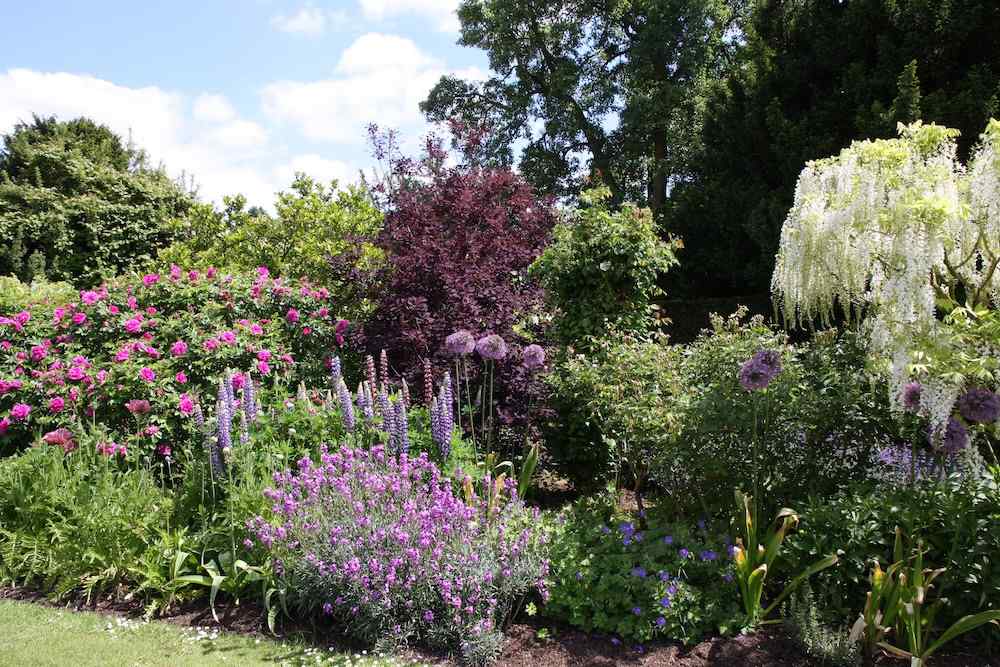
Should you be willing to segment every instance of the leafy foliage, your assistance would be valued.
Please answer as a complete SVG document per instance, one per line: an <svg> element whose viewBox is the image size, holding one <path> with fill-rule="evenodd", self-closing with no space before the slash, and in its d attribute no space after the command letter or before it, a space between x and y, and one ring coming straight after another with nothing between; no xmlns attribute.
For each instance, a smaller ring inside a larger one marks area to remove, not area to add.
<svg viewBox="0 0 1000 667"><path fill-rule="evenodd" d="M679 378L682 349L666 345L665 336L639 335L611 329L603 335L588 342L586 352L569 351L544 378L549 390L548 403L555 415L544 425L547 450L566 475L585 488L592 488L614 477L632 480L641 493L651 459L672 448L680 423L679 403L685 394Z"/></svg>
<svg viewBox="0 0 1000 667"><path fill-rule="evenodd" d="M712 513L729 506L718 490L742 489L753 464L750 442L759 441L757 468L761 473L760 499L772 512L812 493L831 493L854 479L865 479L880 447L890 444L898 429L888 414L887 399L874 376L866 369L864 349L852 334L822 336L805 346L788 346L785 336L763 325L759 317L744 323L742 310L730 318L713 317L712 328L685 349L678 380L686 395L677 422L676 446L660 450L651 464L652 474L679 504ZM778 350L782 358L782 371L768 386L766 400L742 388L737 377L740 366L760 350Z"/></svg>
<svg viewBox="0 0 1000 667"><path fill-rule="evenodd" d="M552 201L537 196L529 184L513 171L478 166L473 160L449 167L440 139L429 137L421 160L411 160L392 151L388 136L377 135L376 150L391 150L385 157L392 189L383 183L375 188L387 197L385 225L375 242L388 262L367 283L373 285L374 310L365 322L363 332L370 351L387 350L397 372L417 387L424 357L432 359L437 372L450 367L451 360L444 348L445 337L463 328L477 335L494 332L513 344L515 324L528 317L540 302L539 290L527 279L527 268L542 251L556 219ZM523 419L527 408L521 403L523 394L512 386L524 387L518 346L497 364L498 400L508 421L516 414Z"/></svg>
<svg viewBox="0 0 1000 667"><path fill-rule="evenodd" d="M7 241L0 251L0 274L14 275L26 281L45 279L69 282L80 288L98 284L102 279L146 265L171 238L167 221L186 212L193 203L189 194L167 177L163 171L149 168L142 153L130 146L123 146L120 139L105 127L83 118L67 122L36 117L32 123L20 123L5 137L0 155L0 237Z"/></svg>
<svg viewBox="0 0 1000 667"><path fill-rule="evenodd" d="M662 512L652 510L648 516L638 518L620 513L611 497L596 496L579 502L549 519L555 531L551 548L552 572L551 599L544 609L546 613L588 631L615 633L628 640L645 641L656 637L691 643L698 641L706 634L737 628L736 586L732 582L728 545L704 527L693 527L668 521Z"/></svg>
<svg viewBox="0 0 1000 667"><path fill-rule="evenodd" d="M575 220L558 224L553 234L553 240L531 267L531 274L545 290L546 302L556 313L553 324L554 334L561 343L580 345L585 337L600 334L609 323L622 331L642 331L649 328L651 321L650 312L652 299L662 293L657 286L658 277L677 263L674 253L680 242L666 243L660 240L648 210L627 205L621 212L609 212L606 201L611 193L606 189L587 191L583 196L584 207L576 212Z"/></svg>
<svg viewBox="0 0 1000 667"><path fill-rule="evenodd" d="M950 624L962 616L1000 607L1000 568L995 558L1000 546L995 530L1000 494L993 479L951 475L942 482L926 480L913 487L863 484L844 491L829 499L815 497L802 509L800 530L787 541L786 550L792 568L838 548L841 552L841 562L838 568L819 573L812 584L819 605L851 623L866 598L868 565L873 558L885 563L894 562L895 527L900 527L905 538L922 540L928 562L947 568L950 575L937 580L937 593L950 601L940 612L939 623Z"/></svg>
<svg viewBox="0 0 1000 667"><path fill-rule="evenodd" d="M159 260L167 265L174 263L184 266L212 266L237 271L250 271L264 265L277 275L289 278L305 277L340 292L340 285L332 284L329 265L330 258L344 258L353 267L368 268L380 258L371 243L381 224L382 216L367 193L357 186L339 190L335 181L328 188L299 172L288 190L278 193L275 204L275 216L258 209L246 208L246 199L240 195L225 198L222 211L208 204L195 204L186 215L172 222L170 227L176 239L172 245L160 251Z"/></svg>

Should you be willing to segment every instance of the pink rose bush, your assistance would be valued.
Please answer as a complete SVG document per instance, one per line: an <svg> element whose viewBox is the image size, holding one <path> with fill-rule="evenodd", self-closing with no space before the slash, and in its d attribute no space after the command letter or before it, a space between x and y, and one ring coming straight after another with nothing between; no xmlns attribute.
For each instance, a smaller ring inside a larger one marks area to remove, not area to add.
<svg viewBox="0 0 1000 667"><path fill-rule="evenodd" d="M152 456L194 436L191 417L196 405L207 405L218 381L229 369L252 369L256 375L294 385L301 381L317 386L326 381L326 363L342 344L349 323L336 317L337 305L326 289L313 287L309 282L273 278L265 267L247 274L227 275L210 268L202 271L173 266L168 277L155 274L117 278L66 303L39 303L0 315L0 457L29 446L42 433L70 433L73 442L87 423L99 423L108 430L103 441L115 443L114 455Z"/></svg>

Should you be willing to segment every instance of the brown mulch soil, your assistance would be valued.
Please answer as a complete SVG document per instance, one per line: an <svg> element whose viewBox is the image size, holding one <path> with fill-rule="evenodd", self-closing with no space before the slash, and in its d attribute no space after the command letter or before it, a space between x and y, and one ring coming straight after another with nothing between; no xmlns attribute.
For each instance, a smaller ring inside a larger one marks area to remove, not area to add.
<svg viewBox="0 0 1000 667"><path fill-rule="evenodd" d="M655 642L640 646L623 644L605 636L590 635L571 628L545 625L551 637L539 638L540 625L514 624L508 630L504 651L497 664L501 667L607 667L615 665L642 667L823 667L821 663L805 656L792 640L779 631L771 630L728 638L712 638L694 646L686 647L671 643ZM203 601L176 608L160 620L184 627L219 626L228 631L261 636L270 635L262 625L263 610L254 604L220 605L218 625ZM87 605L80 600L58 605L36 591L22 588L0 588L0 599L10 599L121 616L139 616L143 610L137 603L102 599ZM984 646L958 645L949 654L935 655L929 667L1000 667L1000 647L994 647L990 655ZM347 638L332 635L329 629L316 629L306 624L293 625L285 622L279 637L303 637L320 646L354 651L363 647ZM405 653L405 657L440 666L459 664L443 655L422 650L412 650ZM908 662L884 656L878 667L908 667Z"/></svg>

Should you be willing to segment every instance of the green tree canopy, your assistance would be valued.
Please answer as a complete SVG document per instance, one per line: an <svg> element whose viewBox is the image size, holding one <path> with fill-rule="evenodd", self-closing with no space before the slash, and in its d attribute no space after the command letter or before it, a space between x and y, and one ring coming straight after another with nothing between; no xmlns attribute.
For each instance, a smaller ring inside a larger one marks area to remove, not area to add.
<svg viewBox="0 0 1000 667"><path fill-rule="evenodd" d="M648 202L655 210L663 203L673 165L683 160L686 141L677 138L690 132L689 117L695 103L690 94L698 81L718 74L723 55L733 43L729 30L739 4L717 0L559 0L551 2L512 0L463 0L458 12L462 27L460 44L485 49L494 75L480 83L444 76L421 105L432 121L457 120L487 127L491 138L485 152L491 159L506 165L513 160L512 145L524 143L519 167L538 188L557 194L577 193L586 174L597 175L611 190L615 201Z"/></svg>
<svg viewBox="0 0 1000 667"><path fill-rule="evenodd" d="M381 227L382 215L365 189L360 187L339 188L334 180L328 187L299 172L289 189L277 194L273 215L260 208L247 208L247 199L241 195L226 197L221 211L210 204L197 203L187 215L177 219L170 227L178 240L159 254L160 261L195 267L213 266L238 270L247 270L266 265L273 274L294 277L304 276L327 285L331 282L330 259L340 259L360 268L369 268L381 255L370 242Z"/></svg>
<svg viewBox="0 0 1000 667"><path fill-rule="evenodd" d="M191 195L159 169L148 168L144 153L124 143L111 130L84 117L66 122L35 116L31 123L18 123L10 134L4 135L0 158L0 238L5 242L0 249L0 274L13 275L26 281L36 278L68 281L79 287L90 286L105 278L149 261L171 238L164 224L174 216L183 214L193 203Z"/></svg>

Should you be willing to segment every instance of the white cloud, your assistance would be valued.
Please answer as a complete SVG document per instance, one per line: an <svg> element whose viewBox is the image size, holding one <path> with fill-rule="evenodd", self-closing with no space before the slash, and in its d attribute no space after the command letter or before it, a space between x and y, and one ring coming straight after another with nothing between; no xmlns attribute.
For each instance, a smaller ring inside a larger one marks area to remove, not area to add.
<svg viewBox="0 0 1000 667"><path fill-rule="evenodd" d="M404 136L419 135L427 129L418 105L442 75L448 72L444 63L421 51L413 41L399 36L369 33L360 37L342 53L334 77L315 81L280 81L269 84L261 91L264 111L278 123L292 124L308 139L359 145L366 141L365 127L370 122L400 130ZM455 73L466 78L479 78L484 75L475 67Z"/></svg>
<svg viewBox="0 0 1000 667"><path fill-rule="evenodd" d="M341 161L328 159L314 153L294 156L290 161L275 168L273 173L277 182L284 188L292 182L297 172L302 172L325 185L335 179L341 185L356 181L358 175L356 170L346 163Z"/></svg>
<svg viewBox="0 0 1000 667"><path fill-rule="evenodd" d="M23 69L0 72L0 133L9 132L17 121L29 121L33 113L46 116L54 115L64 120L85 116L108 126L123 138L132 137L136 145L146 150L154 164L162 162L172 176L193 175L203 199L219 202L223 195L244 192L253 203L270 205L275 191L284 185L274 180L267 159L268 134L258 123L239 117L227 98L220 95L200 95L191 102L184 96L153 86L129 88L90 76L62 72L46 73Z"/></svg>
<svg viewBox="0 0 1000 667"><path fill-rule="evenodd" d="M457 32L460 26L456 12L459 0L358 0L362 11L366 18L377 21L389 18L405 15L425 17L431 21L439 31L448 32Z"/></svg>
<svg viewBox="0 0 1000 667"><path fill-rule="evenodd" d="M226 97L216 94L201 94L194 101L193 113L195 118L207 122L223 122L228 121L236 117L236 112Z"/></svg>
<svg viewBox="0 0 1000 667"><path fill-rule="evenodd" d="M288 33L301 34L314 37L323 34L330 27L343 26L347 21L347 14L343 11L326 11L322 9L307 5L290 15L276 15L271 20L271 25L280 31Z"/></svg>

